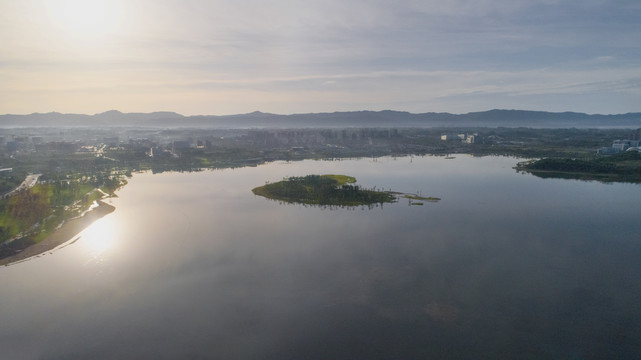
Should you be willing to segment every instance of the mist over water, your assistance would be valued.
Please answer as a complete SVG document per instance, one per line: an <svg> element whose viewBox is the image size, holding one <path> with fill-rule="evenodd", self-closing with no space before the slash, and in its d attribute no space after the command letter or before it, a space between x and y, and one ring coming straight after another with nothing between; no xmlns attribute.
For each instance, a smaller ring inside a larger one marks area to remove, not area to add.
<svg viewBox="0 0 641 360"><path fill-rule="evenodd" d="M0 268L0 346L5 357L15 359L224 358L249 359L532 358L633 358L641 352L641 282L641 248L638 209L641 186L547 179L516 173L512 168L519 158L457 156L454 160L441 157L411 157L323 161L279 162L254 167L186 173L136 174L111 202L117 210L86 229L74 244L17 265ZM413 207L405 200L375 208L330 209L281 204L252 194L251 189L268 181L310 174L344 174L356 177L361 186L440 197L441 201Z"/></svg>

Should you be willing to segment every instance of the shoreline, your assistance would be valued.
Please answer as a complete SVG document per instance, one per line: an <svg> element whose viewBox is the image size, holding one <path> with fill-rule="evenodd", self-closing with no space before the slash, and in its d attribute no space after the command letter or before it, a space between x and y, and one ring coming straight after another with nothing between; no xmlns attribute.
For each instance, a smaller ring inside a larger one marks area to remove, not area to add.
<svg viewBox="0 0 641 360"><path fill-rule="evenodd" d="M513 169L517 171L525 172L538 177L543 178L564 179L579 180L596 181L610 183L631 183L636 184L641 183L641 177L634 175L631 176L627 174L609 173L582 172L574 171L551 170L539 169L532 169L516 165Z"/></svg>
<svg viewBox="0 0 641 360"><path fill-rule="evenodd" d="M87 212L82 216L71 219L67 221L58 229L57 229L45 239L38 243L32 245L26 248L19 253L2 259L0 259L0 266L8 266L15 263L20 262L54 249L73 239L77 235L97 220L115 211L115 207L106 203L101 200L96 200L99 206Z"/></svg>

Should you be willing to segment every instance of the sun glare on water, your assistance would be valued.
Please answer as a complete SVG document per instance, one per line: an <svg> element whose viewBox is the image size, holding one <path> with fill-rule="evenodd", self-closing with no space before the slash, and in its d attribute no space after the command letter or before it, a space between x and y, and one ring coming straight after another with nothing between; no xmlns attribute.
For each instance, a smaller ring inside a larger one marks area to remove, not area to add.
<svg viewBox="0 0 641 360"><path fill-rule="evenodd" d="M97 221L84 231L79 241L93 254L101 254L111 249L115 243L116 237L116 231L110 218L104 218Z"/></svg>

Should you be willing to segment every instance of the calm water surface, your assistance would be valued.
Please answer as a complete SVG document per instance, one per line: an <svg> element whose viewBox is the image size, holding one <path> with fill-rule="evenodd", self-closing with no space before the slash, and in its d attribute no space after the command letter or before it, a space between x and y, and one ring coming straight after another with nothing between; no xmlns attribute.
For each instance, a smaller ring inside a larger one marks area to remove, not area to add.
<svg viewBox="0 0 641 360"><path fill-rule="evenodd" d="M256 167L188 173L136 174L111 202L118 209L86 229L75 243L34 259L0 269L0 351L5 359L122 359L127 358L186 359L496 359L500 358L637 359L641 356L641 227L639 212L641 185L542 179L514 172L515 158L459 156L453 160L440 157L416 157L276 163ZM411 207L406 200L372 209L326 209L282 204L252 195L251 189L268 181L315 173L353 174L361 185L443 198L440 202Z"/></svg>

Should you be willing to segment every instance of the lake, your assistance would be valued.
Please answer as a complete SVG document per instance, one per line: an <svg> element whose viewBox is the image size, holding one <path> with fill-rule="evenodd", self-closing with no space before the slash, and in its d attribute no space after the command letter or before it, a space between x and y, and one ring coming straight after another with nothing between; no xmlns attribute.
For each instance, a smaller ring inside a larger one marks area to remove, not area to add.
<svg viewBox="0 0 641 360"><path fill-rule="evenodd" d="M544 359L638 359L641 354L641 185L538 178L512 170L520 158L456 156L452 159L431 156L323 161L278 162L252 167L184 173L136 173L110 202L117 210L94 223L68 245L22 263L0 268L0 352L5 359L116 359L133 358L174 359ZM439 197L443 200L418 206L406 199L370 209L366 207L333 209L281 203L253 195L250 189L286 177L312 174L344 174L356 177L360 186Z"/></svg>

